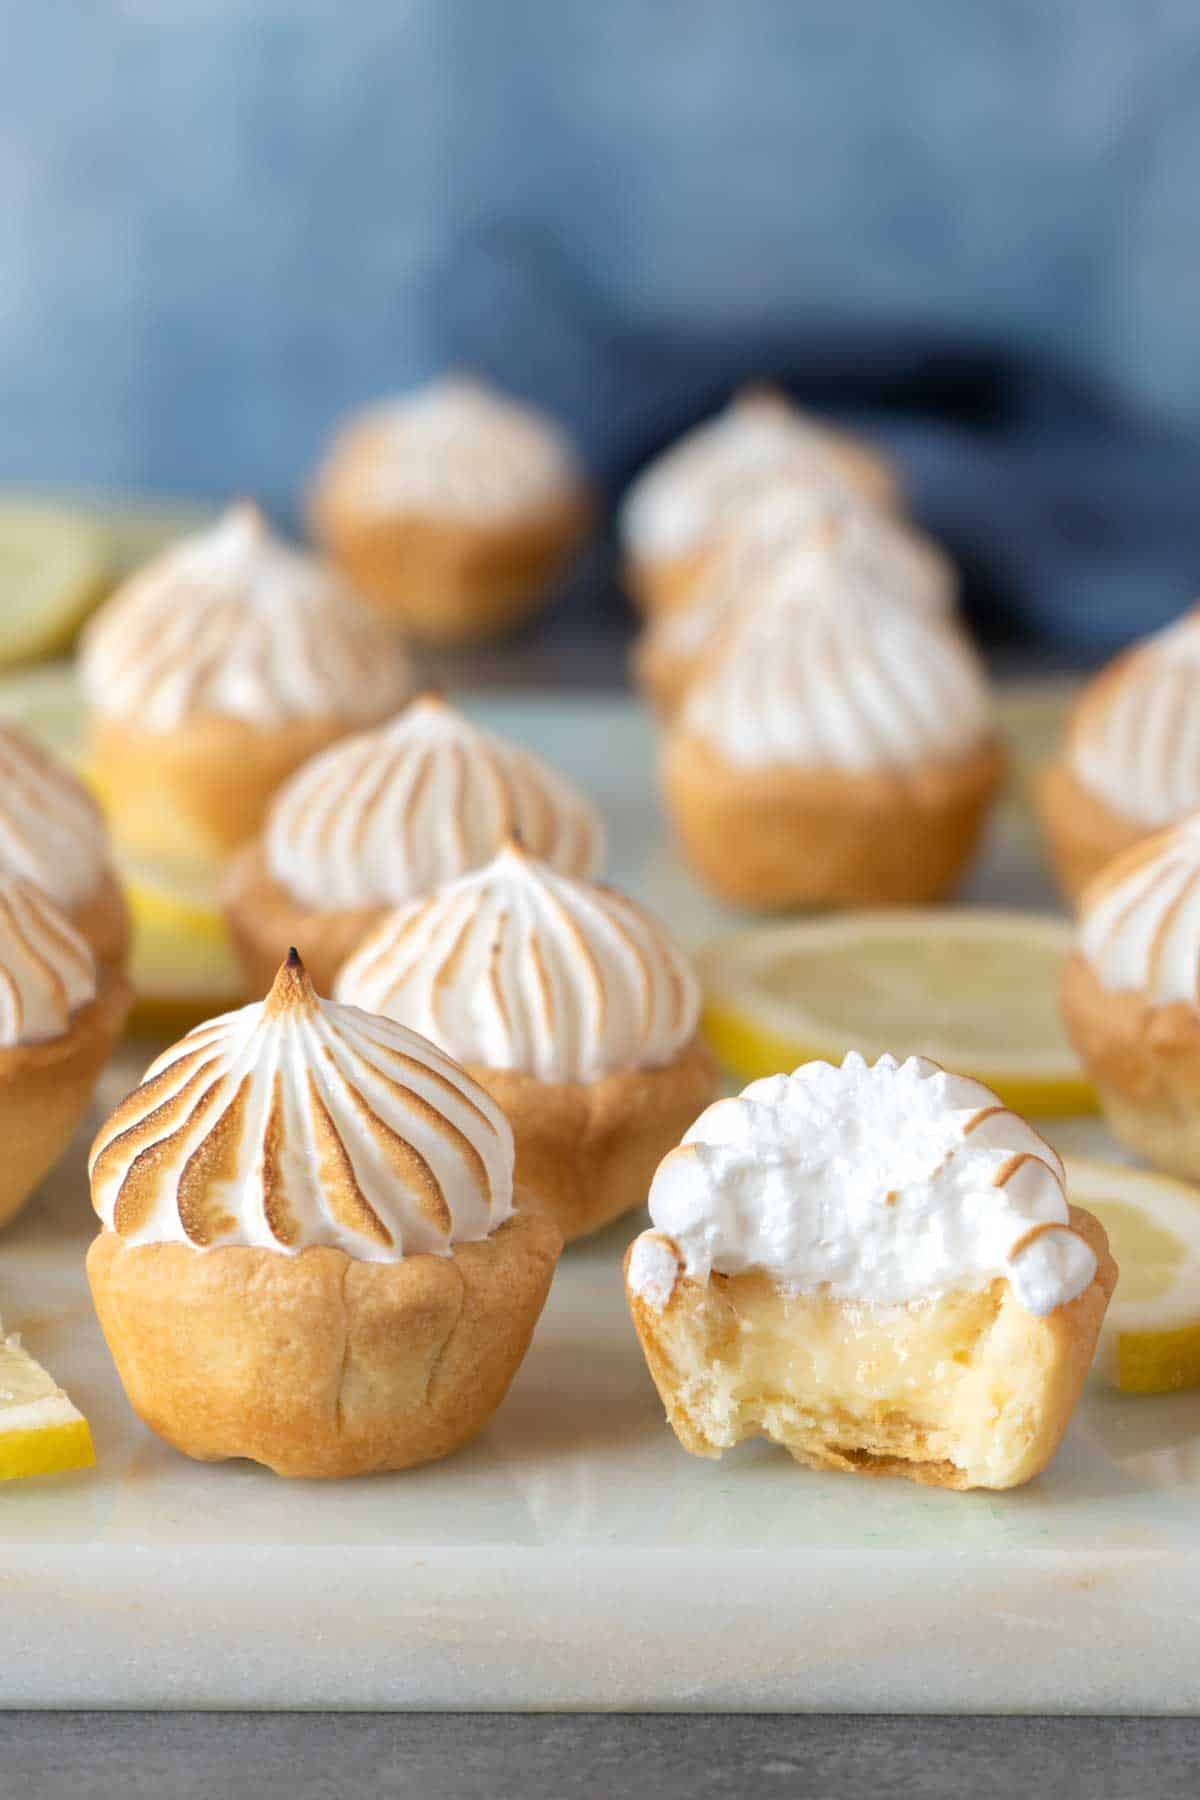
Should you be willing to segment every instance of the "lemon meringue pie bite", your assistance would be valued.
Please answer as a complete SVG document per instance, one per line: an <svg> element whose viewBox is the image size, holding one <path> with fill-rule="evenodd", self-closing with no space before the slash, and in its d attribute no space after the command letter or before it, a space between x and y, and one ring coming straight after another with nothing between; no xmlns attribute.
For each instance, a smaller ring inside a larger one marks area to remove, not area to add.
<svg viewBox="0 0 1200 1800"><path fill-rule="evenodd" d="M694 1454L715 1458L745 1439L765 1435L809 1468L896 1475L948 1488L1014 1487L1042 1471L1058 1449L1087 1372L1117 1273L1098 1220L1067 1202L1062 1164L1048 1144L983 1086L920 1058L881 1057L873 1066L852 1052L839 1068L819 1061L757 1082L706 1110L659 1167L649 1194L653 1228L635 1240L625 1259L627 1298L648 1364L679 1441Z"/></svg>
<svg viewBox="0 0 1200 1800"><path fill-rule="evenodd" d="M119 969L101 962L65 912L33 882L17 876L0 876L0 1144L0 1225L8 1223L62 1154L87 1110L97 1079L120 1036L132 1002L132 990Z"/></svg>
<svg viewBox="0 0 1200 1800"><path fill-rule="evenodd" d="M18 727L0 722L0 875L23 877L35 884L64 912L72 925L87 939L100 963L121 969L127 961L130 941L130 920L121 886L114 871L105 819L89 792L71 771Z"/></svg>
<svg viewBox="0 0 1200 1800"><path fill-rule="evenodd" d="M915 528L850 496L782 479L745 503L699 576L691 603L650 618L639 637L632 661L634 679L660 715L669 719L741 610L758 602L781 605L803 600L807 594L850 589L870 607L906 606L931 619L951 619L955 609L957 578L947 557Z"/></svg>
<svg viewBox="0 0 1200 1800"><path fill-rule="evenodd" d="M958 628L901 606L879 607L849 580L835 580L764 596L738 616L664 735L659 773L667 809L681 846L700 878L720 897L735 904L761 907L918 904L944 897L959 878L974 849L1005 769L983 670L969 642Z"/></svg>
<svg viewBox="0 0 1200 1800"><path fill-rule="evenodd" d="M101 1326L132 1407L167 1442L200 1461L246 1456L290 1477L341 1477L425 1463L457 1449L485 1425L511 1385L545 1300L561 1245L559 1229L514 1191L512 1134L500 1108L459 1066L424 1039L391 1021L319 998L294 952L265 1000L202 1025L161 1056L97 1135L90 1160L93 1203L104 1227L88 1254L88 1274Z"/></svg>
<svg viewBox="0 0 1200 1800"><path fill-rule="evenodd" d="M692 968L655 919L613 890L564 875L510 842L490 864L389 915L346 964L334 989L339 1000L377 1011L419 1031L461 1062L502 1107L514 1130L519 1185L555 1218L567 1241L592 1232L641 1202L661 1155L720 1089L716 1065L697 1035L700 995Z"/></svg>
<svg viewBox="0 0 1200 1800"><path fill-rule="evenodd" d="M1060 998L1064 1026L1098 1093L1111 1129L1120 1140L1161 1168L1192 1180L1200 1180L1200 817L1200 812L1128 849L1084 891L1075 951L1064 967Z"/></svg>
<svg viewBox="0 0 1200 1800"><path fill-rule="evenodd" d="M1086 887L1110 862L1144 838L1200 809L1200 604L1177 621L1123 652L1085 685L1072 708L1059 756L1044 769L1035 792L1045 840L1060 888L1068 899L1077 903Z"/></svg>
<svg viewBox="0 0 1200 1800"><path fill-rule="evenodd" d="M353 737L312 760L283 787L272 806L263 838L234 861L223 887L226 916L252 991L262 991L290 944L298 946L320 991L329 991L342 963L388 912L487 862L514 832L531 850L563 873L587 878L596 872L603 854L603 828L592 806L537 756L477 727L437 695L424 695L381 730Z"/></svg>
<svg viewBox="0 0 1200 1800"><path fill-rule="evenodd" d="M450 375L351 419L337 434L315 479L310 515L314 533L357 588L410 635L430 643L450 644L498 634L513 627L538 608L589 529L593 512L582 468L566 437L554 422L474 379Z"/></svg>
<svg viewBox="0 0 1200 1800"><path fill-rule="evenodd" d="M827 500L848 494L875 508L900 508L899 482L889 462L859 439L803 412L781 393L764 385L740 391L724 411L684 435L637 478L625 497L618 520L624 556L625 582L632 596L650 614L688 603L713 551L745 505L784 477L794 486Z"/></svg>
<svg viewBox="0 0 1200 1800"><path fill-rule="evenodd" d="M394 713L412 690L408 660L359 599L317 562L274 537L257 507L244 502L229 509L215 526L173 547L127 582L89 624L81 644L80 673L90 716L90 772L102 794L117 838L135 855L190 862L222 859L259 829L271 795L288 774L332 740Z"/></svg>

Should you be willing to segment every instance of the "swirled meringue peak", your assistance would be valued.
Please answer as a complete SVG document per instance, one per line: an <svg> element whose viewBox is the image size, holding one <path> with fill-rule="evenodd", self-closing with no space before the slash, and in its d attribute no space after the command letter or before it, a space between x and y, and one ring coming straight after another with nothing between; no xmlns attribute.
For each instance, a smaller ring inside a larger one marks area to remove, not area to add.
<svg viewBox="0 0 1200 1800"><path fill-rule="evenodd" d="M198 716L225 716L268 728L298 719L329 718L367 724L396 710L412 689L406 654L367 608L323 565L274 536L254 504L232 506L215 526L176 545L133 577L98 613L85 632L79 667L86 699L97 712L129 720L151 731L169 731Z"/></svg>
<svg viewBox="0 0 1200 1800"><path fill-rule="evenodd" d="M739 510L763 490L783 479L825 501L856 493L871 504L884 501L891 486L876 458L791 404L785 396L766 387L740 392L723 412L692 430L653 463L631 486L619 513L619 532L627 552L638 558L665 559L691 555L728 527Z"/></svg>
<svg viewBox="0 0 1200 1800"><path fill-rule="evenodd" d="M390 1262L417 1253L448 1254L455 1242L484 1239L512 1213L513 1139L501 1110L456 1064L422 1038L393 1022L318 998L294 950L265 1000L203 1024L158 1058L98 1134L90 1156L93 1204L103 1223L132 1244L183 1242L199 1250L242 1244L294 1254L319 1244L339 1248L359 1261Z"/></svg>
<svg viewBox="0 0 1200 1800"><path fill-rule="evenodd" d="M319 484L343 502L366 512L419 511L462 518L481 517L489 520L526 516L573 499L583 483L583 473L566 438L548 418L513 401L476 379L451 374L374 409L349 424L337 438Z"/></svg>
<svg viewBox="0 0 1200 1800"><path fill-rule="evenodd" d="M60 905L70 910L88 900L104 878L109 866L109 844L102 814L86 789L73 773L15 726L0 723L0 872L27 877Z"/></svg>
<svg viewBox="0 0 1200 1800"><path fill-rule="evenodd" d="M96 964L90 947L59 908L37 885L18 877L0 876L0 1047L7 1048L59 1038L68 1030L73 1013L94 1000L97 989Z"/></svg>
<svg viewBox="0 0 1200 1800"><path fill-rule="evenodd" d="M603 854L603 828L592 806L534 754L478 728L438 696L426 694L381 730L342 741L305 764L279 791L267 821L266 854L271 875L300 902L325 909L402 904L486 863L510 836L518 834L530 851L567 875L594 875Z"/></svg>
<svg viewBox="0 0 1200 1800"><path fill-rule="evenodd" d="M614 890L564 876L510 842L489 865L392 914L345 965L335 986L338 999L383 1013L418 1030L466 1065L517 1070L544 1081L594 1081L615 1070L663 1066L693 1038L699 1019L699 988L689 964L658 923Z"/></svg>
<svg viewBox="0 0 1200 1800"><path fill-rule="evenodd" d="M960 629L902 606L880 606L830 565L828 547L818 540L792 565L786 586L775 594L768 590L739 613L687 696L681 717L684 728L708 741L731 763L754 768L777 764L856 771L908 769L927 762L962 757L980 746L993 731L992 711L982 664Z"/></svg>
<svg viewBox="0 0 1200 1800"><path fill-rule="evenodd" d="M1164 825L1200 808L1200 609L1198 605L1171 625L1149 637L1102 672L1086 687L1072 715L1067 734L1066 761L1083 785L1127 818L1147 826Z"/></svg>
<svg viewBox="0 0 1200 1800"><path fill-rule="evenodd" d="M1104 987L1137 990L1155 1004L1182 1002L1200 1010L1200 813L1134 846L1099 876L1083 895L1079 933L1079 948Z"/></svg>
<svg viewBox="0 0 1200 1800"><path fill-rule="evenodd" d="M1023 1307L1041 1317L1083 1292L1095 1275L1095 1254L1070 1227L1062 1166L1054 1150L982 1084L948 1073L926 1059L882 1057L873 1065L851 1052L840 1067L818 1062L750 1084L738 1097L719 1101L705 1111L658 1167L648 1200L655 1231L638 1240L630 1268L630 1284L659 1308L669 1299L673 1277L665 1264L670 1240L687 1275L699 1281L761 1268L793 1292L824 1291L836 1300L898 1306L1006 1279Z"/></svg>

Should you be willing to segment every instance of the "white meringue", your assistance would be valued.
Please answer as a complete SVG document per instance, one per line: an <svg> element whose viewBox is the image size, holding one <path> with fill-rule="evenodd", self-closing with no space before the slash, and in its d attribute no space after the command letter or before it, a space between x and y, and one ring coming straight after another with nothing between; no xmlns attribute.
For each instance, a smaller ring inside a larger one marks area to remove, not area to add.
<svg viewBox="0 0 1200 1800"><path fill-rule="evenodd" d="M690 555L727 526L741 506L786 475L792 486L805 488L824 502L852 493L838 457L838 436L770 390L751 390L737 396L725 410L688 433L647 468L630 487L618 514L619 535L627 552L638 559L666 559Z"/></svg>
<svg viewBox="0 0 1200 1800"><path fill-rule="evenodd" d="M1050 1146L982 1084L946 1072L926 1059L881 1057L873 1066L852 1052L839 1068L819 1061L751 1084L736 1098L719 1101L705 1111L658 1168L648 1199L654 1227L674 1243L687 1275L703 1283L713 1271L733 1275L760 1268L795 1292L820 1290L839 1300L878 1305L908 1304L1005 1278L1025 1309L1041 1317L1085 1291L1096 1271L1095 1255L1070 1227L1062 1164ZM664 1257L649 1250L631 1263L630 1281L660 1310L671 1295Z"/></svg>
<svg viewBox="0 0 1200 1800"><path fill-rule="evenodd" d="M1200 808L1200 606L1170 626L1148 638L1086 691L1070 720L1066 746L1066 762L1082 784L1125 817L1148 826L1164 825Z"/></svg>
<svg viewBox="0 0 1200 1800"><path fill-rule="evenodd" d="M0 872L27 877L62 907L72 910L94 895L109 869L109 846L103 815L78 778L14 725L0 724Z"/></svg>
<svg viewBox="0 0 1200 1800"><path fill-rule="evenodd" d="M594 875L603 852L603 829L592 807L535 755L477 728L440 698L425 695L381 730L344 740L306 763L279 791L267 822L266 851L270 873L296 900L323 909L402 904L486 863L509 837L517 834L528 849L568 875Z"/></svg>
<svg viewBox="0 0 1200 1800"><path fill-rule="evenodd" d="M510 843L491 863L392 915L345 965L334 989L339 999L400 1020L467 1065L517 1070L545 1082L593 1082L615 1070L663 1067L690 1042L698 1026L699 987L689 964L656 921L614 890L565 877Z"/></svg>
<svg viewBox="0 0 1200 1800"><path fill-rule="evenodd" d="M199 716L225 716L268 728L299 719L333 719L368 724L397 709L411 692L411 675L405 653L369 610L321 564L273 536L257 508L245 502L229 509L214 527L175 546L135 576L99 612L84 633L79 665L85 698L93 709L155 731L169 731Z"/></svg>
<svg viewBox="0 0 1200 1800"><path fill-rule="evenodd" d="M60 1037L68 1030L73 1013L96 998L97 986L96 964L91 948L56 904L33 883L15 876L0 877L0 1048L38 1043Z"/></svg>
<svg viewBox="0 0 1200 1800"><path fill-rule="evenodd" d="M721 649L688 692L681 717L684 728L707 740L731 763L752 768L778 764L857 771L912 768L929 761L960 758L979 747L995 729L983 667L966 637L956 628L901 606L880 607L830 565L828 548L819 541L793 560L785 593L761 596L735 616Z"/></svg>
<svg viewBox="0 0 1200 1800"><path fill-rule="evenodd" d="M335 446L329 472L336 481L340 465L348 482L352 463L354 506L379 513L412 510L458 517L498 519L524 516L570 499L582 484L583 473L566 438L548 418L518 404L478 380L449 375L374 409L353 422Z"/></svg>
<svg viewBox="0 0 1200 1800"><path fill-rule="evenodd" d="M182 1242L199 1249L245 1244L293 1255L318 1245L337 1247L361 1262L392 1262L416 1253L448 1255L454 1243L484 1239L512 1214L513 1135L501 1110L457 1065L421 1037L392 1022L318 998L294 952L265 1000L203 1024L158 1058L96 1137L89 1162L94 1206L103 1222L131 1244Z"/></svg>
<svg viewBox="0 0 1200 1800"><path fill-rule="evenodd" d="M1200 815L1194 815L1122 858L1112 874L1105 874L1085 893L1079 931L1079 948L1104 988L1137 990L1156 1005L1182 1002L1200 1010Z"/></svg>

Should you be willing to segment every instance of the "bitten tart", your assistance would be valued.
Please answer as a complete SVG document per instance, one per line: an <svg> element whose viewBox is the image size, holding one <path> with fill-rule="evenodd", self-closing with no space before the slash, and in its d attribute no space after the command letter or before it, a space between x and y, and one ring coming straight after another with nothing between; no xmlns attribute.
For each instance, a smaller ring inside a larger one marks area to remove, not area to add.
<svg viewBox="0 0 1200 1800"><path fill-rule="evenodd" d="M334 989L339 1000L391 1017L428 1037L463 1065L502 1107L514 1130L518 1184L551 1212L568 1241L596 1230L642 1201L657 1162L720 1088L716 1064L698 1036L700 993L691 967L658 922L616 891L560 873L512 841L486 866L389 915L344 967Z"/></svg>
<svg viewBox="0 0 1200 1800"><path fill-rule="evenodd" d="M103 795L115 838L134 855L187 863L220 861L259 830L272 793L294 769L333 740L393 714L411 693L411 675L404 653L357 598L329 570L274 537L256 507L246 502L231 508L216 526L170 549L122 587L92 620L83 637L79 671L90 713L88 770Z"/></svg>
<svg viewBox="0 0 1200 1800"><path fill-rule="evenodd" d="M878 509L899 509L900 483L890 463L861 440L803 412L783 394L765 385L742 390L724 411L686 434L645 470L631 486L621 507L618 523L624 559L624 582L635 601L650 615L689 603L715 548L742 508L765 488L785 480L811 494L831 498L849 494Z"/></svg>
<svg viewBox="0 0 1200 1800"><path fill-rule="evenodd" d="M105 819L88 791L72 772L16 726L0 723L0 873L27 878L49 897L90 945L98 961L109 969L124 969L130 950L130 921L121 885L114 871Z"/></svg>
<svg viewBox="0 0 1200 1800"><path fill-rule="evenodd" d="M1014 1487L1039 1474L1055 1455L1082 1387L1117 1273L1100 1223L1066 1199L1063 1167L1052 1148L983 1086L920 1059L880 1058L873 1066L851 1053L840 1067L818 1062L756 1083L705 1112L661 1164L649 1192L653 1228L635 1240L626 1258L626 1287L633 1320L671 1425L685 1450L712 1458L748 1438L765 1435L809 1468L906 1478L951 1489Z"/></svg>
<svg viewBox="0 0 1200 1800"><path fill-rule="evenodd" d="M85 1114L99 1076L121 1034L133 999L130 986L118 968L101 962L64 911L35 884L21 877L0 876L0 1144L0 1226L6 1225L61 1156Z"/></svg>
<svg viewBox="0 0 1200 1800"><path fill-rule="evenodd" d="M1191 1180L1200 1180L1200 813L1126 850L1091 883L1082 896L1077 946L1064 971L1060 1005L1066 1030L1096 1088L1112 1131L1121 1141L1159 1167Z"/></svg>
<svg viewBox="0 0 1200 1800"><path fill-rule="evenodd" d="M313 532L357 589L386 617L414 638L433 644L460 643L510 630L540 607L591 527L593 508L579 460L557 424L475 380L450 375L349 420L338 432L316 477L310 509Z"/></svg>
<svg viewBox="0 0 1200 1800"><path fill-rule="evenodd" d="M675 836L697 875L720 899L754 908L918 904L942 898L956 885L974 851L1005 768L982 666L965 635L954 626L902 606L878 607L848 579L825 579L760 599L737 617L663 736L659 780Z"/></svg>
<svg viewBox="0 0 1200 1800"><path fill-rule="evenodd" d="M534 754L478 728L437 695L425 695L381 730L355 736L312 760L283 787L272 807L262 839L233 861L224 885L224 905L232 936L252 991L263 989L289 946L298 946L320 991L330 991L340 965L389 911L488 861L514 831L530 849L566 874L591 876L599 866L604 840L599 818L585 799Z"/></svg>
<svg viewBox="0 0 1200 1800"><path fill-rule="evenodd" d="M446 1455L475 1435L495 1412L521 1362L550 1285L562 1238L546 1214L525 1210L514 1193L512 1135L500 1109L457 1065L426 1041L392 1022L318 998L297 956L283 966L266 1000L200 1026L160 1057L100 1131L91 1155L92 1197L103 1228L88 1253L88 1274L99 1321L131 1405L148 1426L181 1452L203 1461L248 1457L287 1477L334 1478L404 1468Z"/></svg>
<svg viewBox="0 0 1200 1800"><path fill-rule="evenodd" d="M1041 774L1036 795L1045 841L1059 886L1071 903L1077 903L1087 886L1110 862L1144 838L1200 808L1200 607L1194 607L1179 620L1122 653L1085 686L1071 711L1059 755Z"/></svg>

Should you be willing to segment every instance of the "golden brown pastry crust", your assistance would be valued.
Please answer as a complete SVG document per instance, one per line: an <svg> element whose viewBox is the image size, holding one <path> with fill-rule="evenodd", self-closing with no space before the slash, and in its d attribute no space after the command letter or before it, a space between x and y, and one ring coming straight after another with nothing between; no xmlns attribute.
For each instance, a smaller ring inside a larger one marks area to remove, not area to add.
<svg viewBox="0 0 1200 1800"><path fill-rule="evenodd" d="M834 769L740 768L726 762L702 738L678 728L666 732L660 759L660 779L668 811L679 842L701 880L724 901L752 907L902 905L941 899L954 887L976 847L991 802L1004 779L1005 757L994 741L955 763L929 763L910 773L853 773Z"/></svg>
<svg viewBox="0 0 1200 1800"><path fill-rule="evenodd" d="M282 962L293 947L299 951L318 993L328 996L341 965L388 913L387 905L330 909L312 908L297 900L270 873L261 842L245 848L230 864L222 885L222 902L230 934L246 977L247 991L256 996L268 991Z"/></svg>
<svg viewBox="0 0 1200 1800"><path fill-rule="evenodd" d="M110 965L99 965L97 997L73 1016L64 1035L39 1043L0 1048L0 1226L10 1221L62 1154L88 1109L97 1080L121 1035L133 1001L132 988L122 973Z"/></svg>
<svg viewBox="0 0 1200 1800"><path fill-rule="evenodd" d="M622 585L639 611L651 618L685 608L695 600L698 588L709 566L713 552L711 546L691 554L670 558L647 559L630 556L625 559L621 572Z"/></svg>
<svg viewBox="0 0 1200 1800"><path fill-rule="evenodd" d="M711 644L698 652L689 653L673 650L664 644L652 621L641 630L630 654L630 672L634 683L660 719L667 723L674 717L701 667L705 664Z"/></svg>
<svg viewBox="0 0 1200 1800"><path fill-rule="evenodd" d="M1157 1005L1137 990L1109 990L1099 980L1088 960L1078 950L1065 963L1060 990L1060 1007L1066 1031L1098 1093L1114 1136L1157 1166L1187 1179L1200 1180L1200 1013L1183 1002Z"/></svg>
<svg viewBox="0 0 1200 1800"><path fill-rule="evenodd" d="M133 1247L107 1229L94 1240L86 1260L99 1322L132 1407L148 1426L181 1452L204 1462L246 1456L292 1478L339 1478L430 1462L462 1446L483 1427L501 1402L523 1358L548 1292L562 1241L552 1219L522 1210L482 1242L457 1244L450 1256L415 1255L392 1263L362 1263L333 1248L311 1248L294 1257L263 1249L231 1246L202 1253L180 1243Z"/></svg>
<svg viewBox="0 0 1200 1800"><path fill-rule="evenodd" d="M739 1360L782 1307L795 1322L795 1346L802 1349L806 1330L816 1330L818 1343L839 1334L852 1344L861 1309L821 1296L784 1297L774 1282L759 1270L697 1283L682 1273L661 1312L628 1287L629 1250L625 1258L627 1300L649 1368L679 1442L691 1453L711 1458L748 1437L768 1436L806 1467L870 1475L899 1475L918 1483L955 1489L1013 1487L1044 1470L1060 1444L1090 1366L1104 1314L1118 1276L1102 1225L1088 1212L1071 1206L1070 1225L1097 1254L1097 1276L1080 1296L1041 1319L1028 1312L1001 1280L979 1295L950 1295L928 1307L930 1329L943 1329L961 1313L975 1335L976 1357L962 1366L984 1426L987 1462L975 1462L969 1448L924 1411L927 1396L916 1396L911 1416L895 1409L855 1412L856 1396L847 1395L842 1416L830 1419L830 1396L815 1392L806 1411L804 1385L781 1367L777 1382L742 1394L737 1387Z"/></svg>
<svg viewBox="0 0 1200 1800"><path fill-rule="evenodd" d="M1038 776L1034 790L1035 804L1056 881L1065 898L1074 906L1090 882L1118 856L1155 832L1156 827L1143 825L1116 812L1084 786L1065 763L1058 760L1046 766Z"/></svg>
<svg viewBox="0 0 1200 1800"><path fill-rule="evenodd" d="M194 719L169 731L144 731L126 721L102 717L92 719L87 772L102 796L114 837L136 855L188 862L222 860L260 831L273 795L283 781L313 755L355 728L354 722L330 717L292 721L268 728L220 715Z"/></svg>
<svg viewBox="0 0 1200 1800"><path fill-rule="evenodd" d="M582 487L567 493L559 504L540 507L523 518L502 522L410 512L386 513L354 507L344 476L337 484L319 485L310 504L310 523L315 536L353 587L406 634L431 645L453 645L505 633L533 614L550 596L550 589L587 536L594 515L591 499Z"/></svg>
<svg viewBox="0 0 1200 1800"><path fill-rule="evenodd" d="M550 1083L516 1072L467 1064L467 1071L498 1102L512 1125L517 1151L516 1181L533 1203L553 1216L567 1242L591 1233L644 1202L657 1164L720 1091L720 1073L708 1048L697 1037L663 1068L615 1072L594 1082Z"/></svg>
<svg viewBox="0 0 1200 1800"><path fill-rule="evenodd" d="M68 915L78 931L87 939L98 962L114 969L123 969L128 959L131 940L131 922L123 890L115 874L110 869L104 875L94 891L82 904L69 911Z"/></svg>

